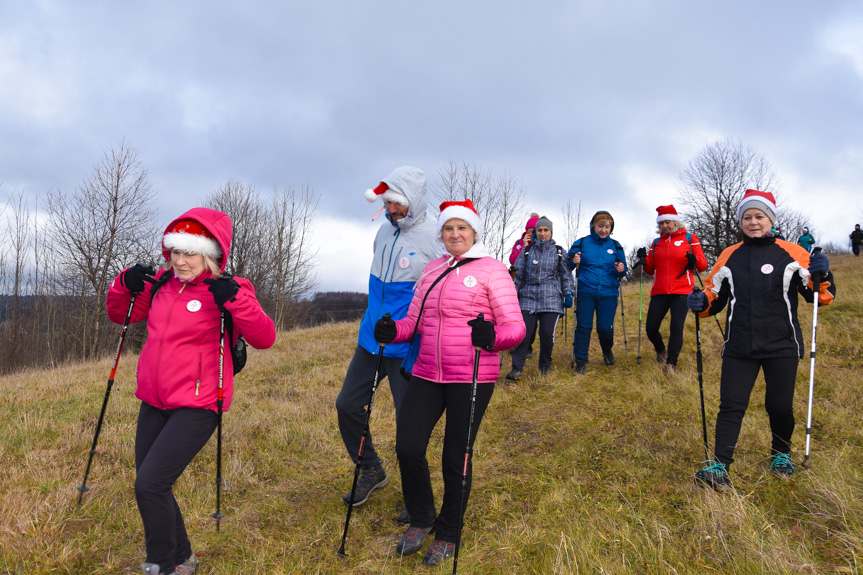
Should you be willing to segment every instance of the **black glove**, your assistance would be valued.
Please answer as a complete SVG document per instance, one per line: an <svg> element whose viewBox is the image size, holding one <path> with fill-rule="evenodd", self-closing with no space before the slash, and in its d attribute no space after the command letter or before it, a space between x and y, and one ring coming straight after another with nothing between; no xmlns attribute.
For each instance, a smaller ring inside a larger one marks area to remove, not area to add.
<svg viewBox="0 0 863 575"><path fill-rule="evenodd" d="M482 313L478 318L466 322L472 327L471 338L471 342L473 346L478 347L487 351L493 351L495 339L494 323L484 320Z"/></svg>
<svg viewBox="0 0 863 575"><path fill-rule="evenodd" d="M829 270L829 258L824 254L820 252L817 252L810 255L810 262L808 270L811 274L817 273L822 275L827 273Z"/></svg>
<svg viewBox="0 0 863 575"><path fill-rule="evenodd" d="M686 270L695 270L697 262L696 256L692 252L688 252L684 255L686 255L687 263L685 267Z"/></svg>
<svg viewBox="0 0 863 575"><path fill-rule="evenodd" d="M639 260L644 260L647 256L647 252L646 248L642 247L638 249L636 255Z"/></svg>
<svg viewBox="0 0 863 575"><path fill-rule="evenodd" d="M396 324L391 318L390 314L388 313L376 322L374 329L374 337L376 341L382 344L387 344L392 342L396 338L397 332Z"/></svg>
<svg viewBox="0 0 863 575"><path fill-rule="evenodd" d="M687 305L689 309L696 313L699 313L703 311L707 308L708 304L707 296L702 291L693 291L687 295Z"/></svg>
<svg viewBox="0 0 863 575"><path fill-rule="evenodd" d="M155 274L156 272L152 266L142 263L136 263L135 265L124 272L121 277L121 284L132 292L141 293L145 288L145 281L151 283L155 283Z"/></svg>
<svg viewBox="0 0 863 575"><path fill-rule="evenodd" d="M219 308L224 308L225 303L234 299L240 287L238 283L229 274L224 274L217 279L209 278L205 279L204 283L209 285L209 290L213 295L214 301Z"/></svg>

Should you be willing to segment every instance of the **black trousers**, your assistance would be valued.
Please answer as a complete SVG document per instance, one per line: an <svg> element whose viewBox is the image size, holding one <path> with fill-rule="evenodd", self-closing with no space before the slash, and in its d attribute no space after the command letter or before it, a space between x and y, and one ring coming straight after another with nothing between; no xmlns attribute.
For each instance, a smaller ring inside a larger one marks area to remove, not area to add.
<svg viewBox="0 0 863 575"><path fill-rule="evenodd" d="M653 345L658 354L666 349L663 338L659 331L666 314L670 311L670 331L667 348L667 362L676 366L678 362L679 354L682 347L684 326L688 311L685 294L658 294L651 297L645 323L645 332L649 340Z"/></svg>
<svg viewBox="0 0 863 575"><path fill-rule="evenodd" d="M142 402L139 412L135 445L136 471L135 494L144 527L147 562L158 563L161 572L170 573L175 566L187 560L192 552L181 512L172 491L172 486L200 450L204 447L216 428L218 420L217 414L211 410L186 408L171 410L161 410Z"/></svg>
<svg viewBox="0 0 863 575"><path fill-rule="evenodd" d="M862 244L856 243L852 243L852 251L855 256L859 257L860 249L860 245Z"/></svg>
<svg viewBox="0 0 863 575"><path fill-rule="evenodd" d="M452 543L456 543L460 516L463 468L470 411L471 383L436 383L413 376L403 401L397 424L396 448L401 475L404 499L413 527L435 527L435 538ZM442 472L444 483L443 503L439 514L435 517L435 504L426 454L431 433L445 410L446 416L442 456ZM471 451L481 421L494 390L494 383L477 384L477 391L471 435ZM468 466L465 509L472 481L472 460Z"/></svg>
<svg viewBox="0 0 863 575"><path fill-rule="evenodd" d="M733 456L741 428L742 420L748 405L752 389L760 369L763 369L766 386L765 397L765 409L768 415L772 434L771 455L790 452L792 434L794 429L793 401L798 361L798 357L787 357L764 359L754 359L731 357L724 357L720 385L720 405L716 423L715 457L717 461L730 465L733 461Z"/></svg>
<svg viewBox="0 0 863 575"><path fill-rule="evenodd" d="M527 334L536 333L538 328L540 342L539 367L540 371L547 371L552 366L552 355L554 344L555 329L560 315L554 312L544 312L535 314L522 310L522 315L526 326ZM512 365L514 369L523 370L529 347L533 342L533 338L526 336L513 352Z"/></svg>
<svg viewBox="0 0 863 575"><path fill-rule="evenodd" d="M345 446L353 462L357 462L358 451L367 415L367 406L374 380L377 356L357 346L336 401L339 429ZM380 384L384 377L388 379L397 419L401 405L408 383L401 374L400 369L404 358L391 358L383 356L381 364ZM363 467L375 467L382 464L373 443L370 429L363 450Z"/></svg>

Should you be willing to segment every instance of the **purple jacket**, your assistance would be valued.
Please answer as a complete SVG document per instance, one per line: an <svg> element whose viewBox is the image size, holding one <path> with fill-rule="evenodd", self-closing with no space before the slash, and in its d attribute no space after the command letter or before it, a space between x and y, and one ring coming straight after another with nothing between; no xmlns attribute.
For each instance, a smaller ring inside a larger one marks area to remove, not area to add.
<svg viewBox="0 0 863 575"><path fill-rule="evenodd" d="M415 376L438 383L467 383L472 382L475 350L471 342L471 327L466 323L483 313L485 320L495 323L495 343L493 352L481 350L478 382L493 382L497 380L500 368L499 351L510 349L519 344L524 337L526 331L514 285L505 265L492 257L483 257L465 264L451 272L434 286L425 303L417 332L423 334L418 357L412 372ZM411 338L422 301L432 283L445 271L447 262L454 264L462 258L451 259L448 255L433 260L427 265L417 286L406 318L396 321L397 335L395 342L405 342Z"/></svg>

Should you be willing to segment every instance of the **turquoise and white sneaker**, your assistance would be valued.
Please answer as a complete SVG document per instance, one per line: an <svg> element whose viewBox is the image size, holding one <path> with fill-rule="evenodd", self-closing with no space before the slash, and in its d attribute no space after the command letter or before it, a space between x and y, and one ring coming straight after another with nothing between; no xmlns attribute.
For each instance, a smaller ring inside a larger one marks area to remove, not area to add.
<svg viewBox="0 0 863 575"><path fill-rule="evenodd" d="M770 472L778 477L785 479L789 479L790 477L796 470L792 462L788 453L779 453L772 457L772 461L770 467Z"/></svg>

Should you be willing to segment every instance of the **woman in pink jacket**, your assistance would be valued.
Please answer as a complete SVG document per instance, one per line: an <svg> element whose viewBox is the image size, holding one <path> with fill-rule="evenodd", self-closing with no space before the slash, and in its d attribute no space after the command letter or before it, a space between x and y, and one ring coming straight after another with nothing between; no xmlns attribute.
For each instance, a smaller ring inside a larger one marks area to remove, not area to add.
<svg viewBox="0 0 863 575"><path fill-rule="evenodd" d="M418 355L397 423L396 449L401 473L403 494L412 523L396 546L396 553L407 555L417 552L430 531L435 530L436 538L422 560L425 565L436 565L453 554L459 533L462 476L471 404L470 396L476 348L481 348L478 370L478 382L471 435L472 444L499 375L500 363L498 352L515 347L525 337L525 328L514 285L504 264L490 256L482 242L483 226L471 201L460 202L443 202L437 224L437 237L443 246L445 255L429 262L417 284L407 317L401 320L382 319L376 324L375 337L381 344L409 341L415 329L422 337ZM445 410L447 414L442 458L444 485L443 503L439 515L436 511L426 454L430 435ZM468 486L469 491L471 473L468 469ZM425 297L422 315L419 310ZM481 312L485 320L477 319Z"/></svg>
<svg viewBox="0 0 863 575"><path fill-rule="evenodd" d="M223 275L232 238L232 223L226 214L206 208L193 208L169 224L161 240L166 266L157 272L150 266L138 264L121 272L109 289L106 302L109 319L123 324L133 292L138 294L132 311L131 322L147 320L148 337L139 357L136 396L141 402L137 424L135 447L136 472L135 493L144 528L147 558L141 567L146 575L190 574L197 572L198 558L192 551L181 513L172 492L172 486L195 456L206 444L217 425L217 397L219 382L220 315L222 309L232 318L234 343L241 333L249 345L259 349L270 348L275 341L274 323L261 308L252 285L247 279ZM223 412L228 411L233 394L233 368L231 354L225 352L223 375Z"/></svg>

